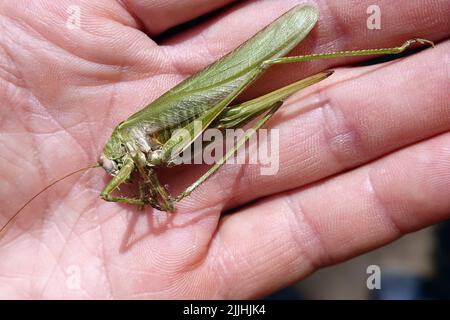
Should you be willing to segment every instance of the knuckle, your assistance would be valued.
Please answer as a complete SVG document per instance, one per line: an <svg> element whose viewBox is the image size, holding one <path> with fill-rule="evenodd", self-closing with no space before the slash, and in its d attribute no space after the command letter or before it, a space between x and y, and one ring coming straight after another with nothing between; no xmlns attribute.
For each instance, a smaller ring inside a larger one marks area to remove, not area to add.
<svg viewBox="0 0 450 320"><path fill-rule="evenodd" d="M361 130L358 129L360 125L351 120L349 115L345 113L342 109L331 104L329 99L322 109L323 133L326 146L338 165L343 169L350 168L355 166L368 157L367 153L364 146Z"/></svg>

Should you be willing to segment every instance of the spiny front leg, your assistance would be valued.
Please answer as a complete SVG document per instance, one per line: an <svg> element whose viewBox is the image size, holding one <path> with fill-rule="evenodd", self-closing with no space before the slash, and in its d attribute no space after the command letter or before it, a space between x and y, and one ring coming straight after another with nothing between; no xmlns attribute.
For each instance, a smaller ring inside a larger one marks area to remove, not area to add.
<svg viewBox="0 0 450 320"><path fill-rule="evenodd" d="M144 155L140 152L134 152L132 154L134 166L137 168L140 174L143 181L140 184L140 197L142 202L149 204L153 207L161 211L173 212L175 211L175 207L171 198L168 192L164 186L159 183L156 172L152 169L146 168L146 160Z"/></svg>
<svg viewBox="0 0 450 320"><path fill-rule="evenodd" d="M119 202L141 206L142 206L146 203L142 199L116 196L112 196L111 193L127 180L130 176L134 169L134 163L132 159L126 159L123 166L118 173L108 184L103 190L100 195L103 200L111 202Z"/></svg>

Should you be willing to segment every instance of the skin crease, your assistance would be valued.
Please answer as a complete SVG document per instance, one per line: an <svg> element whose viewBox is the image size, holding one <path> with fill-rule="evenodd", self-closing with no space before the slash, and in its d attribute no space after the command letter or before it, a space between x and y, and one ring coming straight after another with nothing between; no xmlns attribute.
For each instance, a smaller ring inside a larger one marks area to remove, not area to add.
<svg viewBox="0 0 450 320"><path fill-rule="evenodd" d="M339 59L276 67L260 80L245 96L253 97L319 71L332 68L337 72L327 80L292 97L266 126L280 130L280 171L275 176L261 176L257 165L226 166L178 206L178 212L170 216L147 208L144 213L131 206L104 202L97 196L109 178L100 168L72 177L52 188L27 207L0 239L0 298L253 298L263 296L303 278L319 268L345 260L388 243L405 234L450 217L450 97L448 89L450 74L450 2L446 1L403 1L390 6L390 1L379 1L382 15L382 30L368 30L365 24L370 1L351 3L321 0L316 3L322 15L318 24L294 54L395 46L412 37L420 37L436 41L437 47L386 64L364 67L343 67L363 58ZM102 0L38 1L0 1L0 143L2 147L0 169L1 225L32 196L55 179L94 162L115 125L186 77L220 57L297 3L288 0L245 2L227 7L205 23L156 44L146 34L156 36L166 29L215 9L227 1L201 1L194 7L187 1ZM198 175L202 168L183 167L164 172L174 194ZM81 8L81 29L67 29L66 23L71 4ZM313 103L317 108L301 115L300 108ZM232 215L220 216L229 209L235 209Z"/></svg>

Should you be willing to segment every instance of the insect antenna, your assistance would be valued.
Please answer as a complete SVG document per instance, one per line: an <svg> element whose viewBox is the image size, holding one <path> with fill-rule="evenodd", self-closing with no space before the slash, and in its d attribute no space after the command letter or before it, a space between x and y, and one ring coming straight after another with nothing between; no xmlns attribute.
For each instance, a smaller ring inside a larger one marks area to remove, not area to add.
<svg viewBox="0 0 450 320"><path fill-rule="evenodd" d="M80 172L88 170L93 168L100 167L100 163L96 163L94 164L84 168L79 169L68 174L54 181L45 187L23 204L6 223L0 229L0 236L3 232L10 224L19 214L22 210L26 207L36 198L41 194L59 182L71 176Z"/></svg>

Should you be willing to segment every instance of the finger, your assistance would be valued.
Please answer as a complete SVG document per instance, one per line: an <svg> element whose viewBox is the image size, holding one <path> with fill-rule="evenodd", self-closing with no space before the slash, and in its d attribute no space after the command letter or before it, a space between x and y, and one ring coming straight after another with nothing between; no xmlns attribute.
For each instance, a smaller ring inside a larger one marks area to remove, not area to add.
<svg viewBox="0 0 450 320"><path fill-rule="evenodd" d="M276 133L279 137L279 150L274 147L271 157L272 161L265 164L241 166L226 164L222 169L181 204L183 208L190 209L220 203L229 209L264 196L308 184L368 162L395 150L424 139L450 130L450 94L448 90L448 79L450 72L448 53L450 42L446 42L437 47L387 65L339 70L324 83L293 98L296 102L285 105L268 125L268 136ZM262 168L272 169L272 175L262 175ZM300 111L311 106L317 108L306 114ZM267 140L260 139L258 143L261 153L261 146L267 144ZM260 162L262 154L258 154Z"/></svg>
<svg viewBox="0 0 450 320"><path fill-rule="evenodd" d="M165 31L170 28L187 21L191 20L209 12L214 11L236 0L198 0L194 1L188 0L159 0L155 1L149 0L123 0L122 2L124 6L141 20L149 34L153 36Z"/></svg>
<svg viewBox="0 0 450 320"><path fill-rule="evenodd" d="M97 2L83 0L65 1L42 1L30 3L22 0L15 2L6 2L2 4L1 10L4 29L4 43L8 44L7 40L10 35L18 44L16 49L31 50L36 54L43 55L51 51L55 57L54 63L58 63L61 53L70 53L72 62L80 69L79 73L88 68L87 61L93 65L102 64L104 68L97 67L97 71L101 77L106 65L115 66L140 64L142 69L142 65L153 66L152 61L159 58L155 53L155 44L144 33L139 30L139 22L116 1L107 1ZM35 69L40 65L34 65Z"/></svg>
<svg viewBox="0 0 450 320"><path fill-rule="evenodd" d="M110 97L118 95L116 112L130 116L124 100L129 99L129 105L133 106L141 102L136 108L141 107L153 97L160 95L159 87L166 81L172 78L170 68L161 62L164 58L157 46L145 34L138 30L134 19L115 1L107 1L101 5L97 2L81 0L73 1L44 1L30 2L20 0L16 2L4 2L1 7L0 22L2 28L1 41L3 50L2 55L14 68L12 73L23 82L19 91L31 91L39 107L32 113L39 113L39 117L53 118L65 128L73 128L79 123L105 122L102 115L110 113L111 103L106 102ZM149 86L148 78L154 79L151 90L146 91L145 103L138 99L132 100L136 95L129 96L130 91L140 92ZM98 108L92 117L81 112L85 106L92 105L94 100ZM29 113L30 105L27 101L24 106L12 103L19 110ZM77 127L72 134L76 137L81 131ZM61 106L65 106L65 116L61 115ZM61 129L51 125L48 131ZM133 83L145 79L138 86Z"/></svg>
<svg viewBox="0 0 450 320"><path fill-rule="evenodd" d="M317 6L320 12L319 23L291 55L310 53L369 48L375 48L401 45L407 38L420 37L429 38L437 41L448 37L450 28L450 3L446 1L431 1L424 7L422 1L417 0L393 4L387 0L377 3L381 9L382 21L381 30L368 30L366 22L368 18L367 8L374 3L367 1L361 1L357 4L332 1L319 2ZM170 47L164 49L174 58L177 69L187 73L193 73L214 61L240 44L301 1L294 0L286 1L260 1L246 2L230 9L217 18L169 41ZM252 97L271 90L301 77L335 66L350 63L369 58L356 58L335 59L279 66L274 67L251 88L245 97ZM258 13L258 19L247 19ZM416 23L419 21L427 21L427 23ZM420 7L424 10L414 10Z"/></svg>
<svg viewBox="0 0 450 320"><path fill-rule="evenodd" d="M224 285L221 292L225 297L243 298L261 296L300 279L321 267L339 262L388 243L403 235L449 217L450 213L450 144L450 134L447 133L402 150L370 164L302 190L283 193L258 202L236 214L224 218L212 243L208 261L215 274L222 274Z"/></svg>

